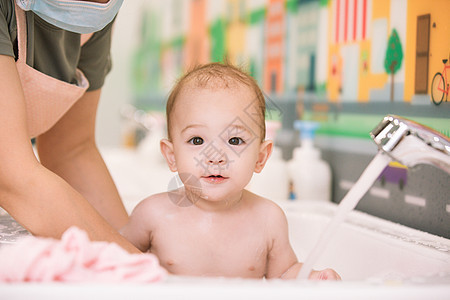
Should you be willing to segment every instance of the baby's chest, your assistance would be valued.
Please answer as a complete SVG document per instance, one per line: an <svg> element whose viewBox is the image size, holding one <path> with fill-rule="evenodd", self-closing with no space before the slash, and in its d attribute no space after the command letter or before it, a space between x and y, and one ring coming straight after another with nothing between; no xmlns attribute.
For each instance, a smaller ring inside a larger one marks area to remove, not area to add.
<svg viewBox="0 0 450 300"><path fill-rule="evenodd" d="M223 232L219 233L209 232L187 232L183 230L161 232L160 235L156 233L152 241L151 252L157 255L160 260L161 265L174 274L200 276L217 276L261 278L265 274L268 247L266 239L260 234L250 234L247 232Z"/></svg>

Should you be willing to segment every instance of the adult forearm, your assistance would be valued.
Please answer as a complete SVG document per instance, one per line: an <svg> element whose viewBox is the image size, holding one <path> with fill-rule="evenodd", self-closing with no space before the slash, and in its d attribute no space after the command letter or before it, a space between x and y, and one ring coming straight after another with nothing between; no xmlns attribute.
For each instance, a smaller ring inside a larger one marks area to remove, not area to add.
<svg viewBox="0 0 450 300"><path fill-rule="evenodd" d="M115 185L102 158L97 149L94 143L87 142L81 145L67 154L54 153L50 155L52 161L48 162L47 154L42 156L42 163L52 171L60 176L85 198L106 220L111 226L118 230L126 224L128 217ZM57 156L61 157L58 159L54 158Z"/></svg>
<svg viewBox="0 0 450 300"><path fill-rule="evenodd" d="M27 130L26 108L21 84L13 57L0 55L0 108L0 159L0 206L4 208L20 223L31 232L38 235L58 238L69 227L74 225L86 230L92 240L103 240L117 243L124 248L131 252L139 251L117 233L96 211L83 197L61 178L42 166L36 159L33 153ZM75 140L77 135L72 131L62 132L53 142L57 144L58 139ZM79 119L74 121L75 125L82 123L84 115Z"/></svg>
<svg viewBox="0 0 450 300"><path fill-rule="evenodd" d="M32 233L39 236L44 236L56 238L60 238L63 232L68 228L72 226L76 226L86 231L91 240L99 240L111 242L115 242L128 251L134 253L139 253L139 251L127 241L99 215L95 209L78 193L73 189L63 180L54 174L37 164L34 168L29 168L27 173L22 179L20 183L14 183L14 188L1 190L1 204L13 217Z"/></svg>
<svg viewBox="0 0 450 300"><path fill-rule="evenodd" d="M114 228L118 229L126 224L128 217L113 181L98 151L95 141L95 126L97 106L101 91L97 90L85 93L57 123L48 131L37 138L37 147L41 162L45 167L59 175L87 199L97 210Z"/></svg>

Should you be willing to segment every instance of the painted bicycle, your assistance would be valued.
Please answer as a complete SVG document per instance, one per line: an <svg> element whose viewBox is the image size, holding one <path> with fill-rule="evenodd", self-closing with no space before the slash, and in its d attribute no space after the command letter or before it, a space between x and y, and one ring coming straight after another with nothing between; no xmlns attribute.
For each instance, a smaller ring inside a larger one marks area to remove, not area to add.
<svg viewBox="0 0 450 300"><path fill-rule="evenodd" d="M441 104L445 95L445 100L447 103L449 91L449 82L447 76L447 70L450 69L450 64L447 64L448 60L449 59L443 59L444 68L443 68L442 72L437 72L434 76L432 81L431 90L431 98L434 104L438 105Z"/></svg>

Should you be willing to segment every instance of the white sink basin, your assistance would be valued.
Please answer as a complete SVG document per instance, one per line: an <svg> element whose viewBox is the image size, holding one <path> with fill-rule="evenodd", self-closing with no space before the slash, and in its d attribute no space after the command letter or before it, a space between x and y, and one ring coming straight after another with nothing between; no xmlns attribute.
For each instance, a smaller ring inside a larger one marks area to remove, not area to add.
<svg viewBox="0 0 450 300"><path fill-rule="evenodd" d="M334 268L342 277L342 282L327 282L229 279L219 278L194 278L171 276L166 282L150 285L63 284L59 283L35 284L0 284L0 298L7 299L143 299L296 299L302 297L306 299L450 299L450 240L409 228L362 213L353 211L347 218L346 222L341 225L314 267L318 269L329 267ZM113 151L104 156L129 211L142 199L152 193L166 190L168 180L174 175L168 172L162 175L163 165L157 168L140 160L132 151ZM291 243L300 261L304 261L338 206L331 203L297 202L277 201L285 211L289 224Z"/></svg>

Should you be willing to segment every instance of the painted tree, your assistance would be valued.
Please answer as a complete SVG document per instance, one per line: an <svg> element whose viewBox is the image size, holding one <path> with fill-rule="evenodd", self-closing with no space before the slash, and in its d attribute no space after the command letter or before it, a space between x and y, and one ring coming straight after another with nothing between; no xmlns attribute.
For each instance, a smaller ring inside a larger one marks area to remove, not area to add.
<svg viewBox="0 0 450 300"><path fill-rule="evenodd" d="M390 97L391 103L394 99L394 76L396 72L400 69L402 63L403 57L403 52L402 47L397 31L393 29L388 41L384 66L387 74L391 74L391 90Z"/></svg>

